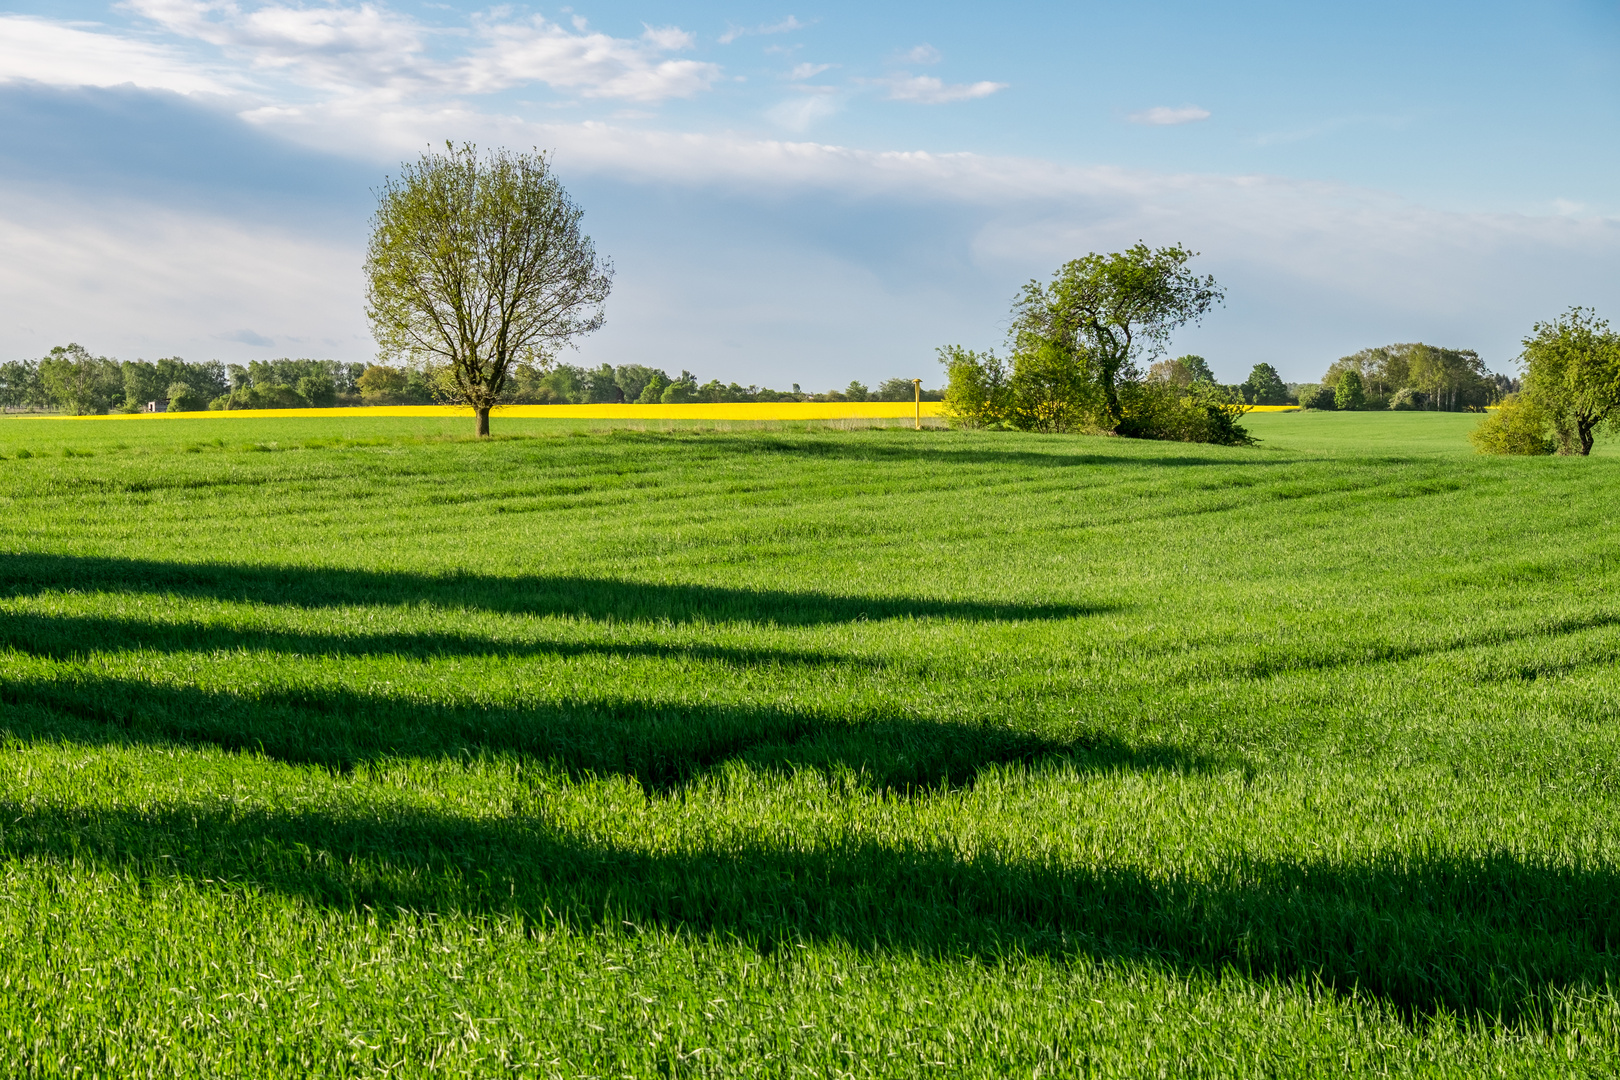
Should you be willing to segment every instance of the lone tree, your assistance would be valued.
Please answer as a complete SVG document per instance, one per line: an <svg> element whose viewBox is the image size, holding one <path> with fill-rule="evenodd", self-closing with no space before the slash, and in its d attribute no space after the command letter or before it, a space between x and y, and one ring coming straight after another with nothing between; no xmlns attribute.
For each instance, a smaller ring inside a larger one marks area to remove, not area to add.
<svg viewBox="0 0 1620 1080"><path fill-rule="evenodd" d="M429 152L383 183L365 266L368 282L367 311L382 358L400 358L426 369L437 393L474 409L478 436L489 435L489 409L503 400L514 364L547 365L562 346L601 327L613 269L579 227L583 212L569 200L543 153L515 154L502 150L481 156L472 144L447 144L444 153Z"/></svg>
<svg viewBox="0 0 1620 1080"><path fill-rule="evenodd" d="M1546 416L1554 430L1562 453L1590 455L1596 431L1603 426L1620 426L1620 338L1594 310L1575 307L1552 323L1536 322L1531 336L1523 340L1524 398Z"/></svg>
<svg viewBox="0 0 1620 1080"><path fill-rule="evenodd" d="M1144 351L1157 356L1176 327L1198 320L1225 295L1212 276L1199 277L1185 267L1196 254L1178 245L1153 250L1141 242L1122 253L1103 255L1092 253L1063 265L1047 285L1031 280L1015 300L1011 331L1014 347L1020 353L1055 347L1084 362L1101 388L1108 428L1117 430L1123 417L1118 389L1120 380L1134 377L1136 358Z"/></svg>
<svg viewBox="0 0 1620 1080"><path fill-rule="evenodd" d="M1345 411L1357 411L1363 409L1366 403L1363 379L1359 371L1352 368L1343 372L1334 391L1334 402L1336 410Z"/></svg>
<svg viewBox="0 0 1620 1080"><path fill-rule="evenodd" d="M1254 365L1242 388L1243 396L1252 404L1265 406L1282 405L1287 404L1288 394L1287 387L1274 367L1266 362Z"/></svg>

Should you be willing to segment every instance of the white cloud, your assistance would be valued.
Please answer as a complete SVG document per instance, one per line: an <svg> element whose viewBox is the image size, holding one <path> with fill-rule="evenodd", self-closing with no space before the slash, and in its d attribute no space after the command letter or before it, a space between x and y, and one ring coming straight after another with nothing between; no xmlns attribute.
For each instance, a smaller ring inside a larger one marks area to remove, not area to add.
<svg viewBox="0 0 1620 1080"><path fill-rule="evenodd" d="M228 75L193 64L173 51L137 41L28 16L0 15L0 80L30 80L60 86L114 86L127 84L182 93L227 93L236 88Z"/></svg>
<svg viewBox="0 0 1620 1080"><path fill-rule="evenodd" d="M300 87L372 102L499 91L536 82L591 98L609 98L644 102L700 94L722 75L718 65L668 58L665 54L692 47L695 36L679 28L645 26L639 39L621 38L590 30L584 17L572 16L571 29L540 17L512 20L502 8L475 19L470 36L471 49L446 61L432 58L428 44L437 31L373 3L300 6L272 3L249 9L232 0L129 0L133 9L175 34L213 45L262 76L285 79Z"/></svg>
<svg viewBox="0 0 1620 1080"><path fill-rule="evenodd" d="M942 56L938 50L929 44L924 43L902 53L897 56L898 62L923 65L941 62Z"/></svg>
<svg viewBox="0 0 1620 1080"><path fill-rule="evenodd" d="M676 51L691 48L695 43L695 35L674 26L655 28L644 24L642 39L657 49L663 51Z"/></svg>
<svg viewBox="0 0 1620 1080"><path fill-rule="evenodd" d="M832 68L837 65L825 63L819 64L805 62L797 65L791 70L788 77L792 80L798 81L811 78Z"/></svg>
<svg viewBox="0 0 1620 1080"><path fill-rule="evenodd" d="M9 357L38 355L51 346L76 339L95 351L125 358L179 354L193 360L245 358L267 354L253 339L296 353L364 360L374 352L360 303L361 278L355 245L146 204L44 202L9 193L0 212L0 245L9 255L0 264L0 290L7 296L6 315L0 322L0 346Z"/></svg>
<svg viewBox="0 0 1620 1080"><path fill-rule="evenodd" d="M927 76L913 76L906 73L901 73L880 82L888 87L890 100L922 104L944 104L986 97L1007 87L1006 83L983 81L967 84L947 84L938 78Z"/></svg>
<svg viewBox="0 0 1620 1080"><path fill-rule="evenodd" d="M584 96L642 101L691 96L706 90L722 75L718 64L689 60L661 59L660 53L691 46L692 36L676 28L647 29L641 40L622 39L599 33L571 33L539 17L527 22L491 24L482 29L486 44L471 55L461 69L460 83L472 92L490 92L537 81L556 88L577 91Z"/></svg>
<svg viewBox="0 0 1620 1080"><path fill-rule="evenodd" d="M776 24L762 24L755 27L739 27L732 24L717 40L722 44L729 44L743 36L764 35L771 35L799 30L807 27L810 23L799 22L792 14Z"/></svg>
<svg viewBox="0 0 1620 1080"><path fill-rule="evenodd" d="M418 24L371 4L300 7L270 4L246 11L233 0L130 0L130 7L171 32L219 47L231 57L244 60L258 72L281 74L302 85L327 90L393 90L396 94L435 81L424 61L424 31Z"/></svg>
<svg viewBox="0 0 1620 1080"><path fill-rule="evenodd" d="M1212 114L1207 110L1191 105L1178 108L1159 106L1132 114L1127 118L1133 123L1152 126L1172 126L1201 121L1209 118Z"/></svg>

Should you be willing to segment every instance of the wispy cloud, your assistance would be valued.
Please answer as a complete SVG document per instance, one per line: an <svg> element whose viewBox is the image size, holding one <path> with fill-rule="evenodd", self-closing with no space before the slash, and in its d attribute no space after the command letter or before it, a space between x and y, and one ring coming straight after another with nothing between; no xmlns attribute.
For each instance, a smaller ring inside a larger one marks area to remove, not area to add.
<svg viewBox="0 0 1620 1080"><path fill-rule="evenodd" d="M1212 115L1207 109L1189 105L1177 108L1162 106L1157 106L1132 114L1128 118L1131 123L1152 126L1173 126L1206 120Z"/></svg>
<svg viewBox="0 0 1620 1080"><path fill-rule="evenodd" d="M778 126L793 132L804 132L818 122L839 112L842 104L830 93L816 93L785 101L767 111L767 117Z"/></svg>
<svg viewBox="0 0 1620 1080"><path fill-rule="evenodd" d="M930 44L924 43L898 54L895 58L897 62L922 65L928 65L940 62L942 58L942 54Z"/></svg>
<svg viewBox="0 0 1620 1080"><path fill-rule="evenodd" d="M242 88L239 80L224 71L203 67L171 50L147 43L28 16L0 15L0 80L28 80L60 86L114 86L128 84L183 93L225 93Z"/></svg>
<svg viewBox="0 0 1620 1080"><path fill-rule="evenodd" d="M928 76L916 76L903 72L876 82L887 87L889 100L921 104L945 104L987 97L1007 87L1006 83L987 81L959 84L946 84L939 78Z"/></svg>
<svg viewBox="0 0 1620 1080"><path fill-rule="evenodd" d="M752 27L729 26L718 38L720 44L729 44L743 36L770 35L790 32L805 28L813 23L801 22L792 14L779 22L772 24L762 24Z"/></svg>
<svg viewBox="0 0 1620 1080"><path fill-rule="evenodd" d="M811 78L835 67L836 65L828 63L819 64L806 62L796 65L789 73L788 78L797 81Z"/></svg>

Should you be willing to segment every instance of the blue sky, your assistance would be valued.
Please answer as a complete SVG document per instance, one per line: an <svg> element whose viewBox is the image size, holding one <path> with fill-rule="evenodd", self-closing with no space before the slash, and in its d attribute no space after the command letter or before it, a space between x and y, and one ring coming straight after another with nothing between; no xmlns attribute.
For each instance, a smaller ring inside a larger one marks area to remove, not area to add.
<svg viewBox="0 0 1620 1080"><path fill-rule="evenodd" d="M359 269L374 188L397 163L444 139L548 150L618 274L605 328L566 360L644 363L747 383L824 387L901 375L937 380L936 345L997 345L1017 286L1086 251L1182 241L1228 287L1228 304L1174 341L1234 381L1261 360L1302 381L1361 346L1415 340L1476 349L1506 371L1531 323L1577 303L1611 311L1619 275L1620 12L1613 3L851 4L576 3L569 6L211 0L128 0L123 3L10 3L0 19L0 354L26 357L71 339L108 355L235 360L292 354L370 360Z"/></svg>

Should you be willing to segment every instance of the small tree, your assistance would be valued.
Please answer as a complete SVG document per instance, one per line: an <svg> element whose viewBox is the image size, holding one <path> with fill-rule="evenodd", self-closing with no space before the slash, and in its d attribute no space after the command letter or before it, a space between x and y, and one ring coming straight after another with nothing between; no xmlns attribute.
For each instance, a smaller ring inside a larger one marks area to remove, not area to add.
<svg viewBox="0 0 1620 1080"><path fill-rule="evenodd" d="M427 153L382 186L365 267L368 280L367 311L382 358L402 358L429 368L438 392L475 410L477 435L489 434L489 410L506 397L508 374L515 363L548 365L558 349L604 324L603 306L611 286L611 264L599 257L580 225L583 212L571 202L542 153L514 154L502 150L480 157L474 146L447 144L445 153Z"/></svg>
<svg viewBox="0 0 1620 1080"><path fill-rule="evenodd" d="M1353 368L1343 371L1335 388L1333 396L1335 408L1342 411L1354 411L1362 409L1366 403L1363 380L1360 373Z"/></svg>
<svg viewBox="0 0 1620 1080"><path fill-rule="evenodd" d="M1262 363L1254 365L1243 386L1246 399L1254 405L1286 405L1289 396L1287 387L1274 367L1269 364Z"/></svg>
<svg viewBox="0 0 1620 1080"><path fill-rule="evenodd" d="M1019 352L1013 358L1010 383L1011 421L1018 429L1055 433L1065 433L1081 428L1097 410L1097 386L1086 377L1086 367L1059 343L1047 343L1038 348Z"/></svg>
<svg viewBox="0 0 1620 1080"><path fill-rule="evenodd" d="M1620 337L1591 309L1575 307L1554 322L1534 324L1532 336L1525 339L1521 360L1525 368L1523 396L1546 413L1557 436L1561 453L1590 455L1597 429L1620 423Z"/></svg>
<svg viewBox="0 0 1620 1080"><path fill-rule="evenodd" d="M407 373L400 368L382 365L368 365L357 380L357 387L364 401L371 404L388 403L401 398L405 395L407 386Z"/></svg>
<svg viewBox="0 0 1620 1080"><path fill-rule="evenodd" d="M49 403L68 412L82 415L100 413L121 402L124 392L124 382L121 365L116 361L92 355L79 344L55 347L38 364L37 369L43 395Z"/></svg>
<svg viewBox="0 0 1620 1080"><path fill-rule="evenodd" d="M184 381L175 381L167 388L166 395L168 399L167 412L192 412L204 410L207 403Z"/></svg>
<svg viewBox="0 0 1620 1080"><path fill-rule="evenodd" d="M938 349L939 362L946 367L948 383L943 398L945 413L955 422L970 428L998 426L1007 422L1011 411L1010 386L1011 375L1005 361L991 350L981 354L956 345Z"/></svg>
<svg viewBox="0 0 1620 1080"><path fill-rule="evenodd" d="M1174 328L1198 320L1224 296L1212 276L1199 277L1185 266L1197 254L1177 245L1154 250L1139 243L1122 253L1103 255L1092 253L1063 265L1046 286L1032 280L1015 300L1011 335L1016 353L1034 352L1049 344L1057 346L1068 356L1084 363L1100 388L1107 428L1116 430L1123 416L1118 389L1121 380L1133 378L1139 354L1159 354Z"/></svg>
<svg viewBox="0 0 1620 1080"><path fill-rule="evenodd" d="M0 364L0 408L9 409L14 407L21 408L39 404L43 400L37 362L29 360L15 360Z"/></svg>

